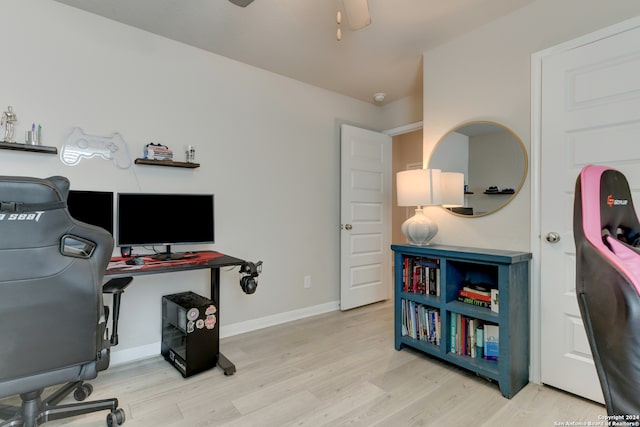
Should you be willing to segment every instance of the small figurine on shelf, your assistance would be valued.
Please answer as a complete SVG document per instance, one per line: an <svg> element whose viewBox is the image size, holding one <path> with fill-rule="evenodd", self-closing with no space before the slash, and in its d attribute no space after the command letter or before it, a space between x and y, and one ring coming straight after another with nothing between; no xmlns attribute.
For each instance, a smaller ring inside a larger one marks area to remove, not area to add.
<svg viewBox="0 0 640 427"><path fill-rule="evenodd" d="M2 117L0 121L0 126L5 126L4 142L16 142L13 140L14 128L14 124L17 120L16 114L13 111L12 107L8 105L8 109L2 113Z"/></svg>

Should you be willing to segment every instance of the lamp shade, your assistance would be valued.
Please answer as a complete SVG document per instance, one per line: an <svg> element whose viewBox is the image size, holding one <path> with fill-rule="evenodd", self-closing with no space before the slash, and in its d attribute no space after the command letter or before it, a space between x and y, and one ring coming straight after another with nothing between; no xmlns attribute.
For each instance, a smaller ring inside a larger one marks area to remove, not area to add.
<svg viewBox="0 0 640 427"><path fill-rule="evenodd" d="M437 205L441 204L442 197L441 188L441 171L438 169L416 169L398 172L396 176L397 194L397 202L398 206L422 206Z"/></svg>
<svg viewBox="0 0 640 427"><path fill-rule="evenodd" d="M457 172L441 172L442 194L442 206L446 208L449 207L457 207L464 206L464 174Z"/></svg>

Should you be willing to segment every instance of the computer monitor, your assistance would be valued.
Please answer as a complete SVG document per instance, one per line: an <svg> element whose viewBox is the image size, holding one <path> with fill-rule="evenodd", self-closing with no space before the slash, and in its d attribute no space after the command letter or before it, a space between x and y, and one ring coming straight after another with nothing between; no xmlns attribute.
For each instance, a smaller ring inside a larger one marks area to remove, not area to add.
<svg viewBox="0 0 640 427"><path fill-rule="evenodd" d="M172 194L150 193L119 193L117 197L117 219L116 238L118 246L166 246L166 250L156 257L163 259L173 259L180 258L182 254L172 254L170 245L201 244L209 244L214 243L214 194Z"/></svg>
<svg viewBox="0 0 640 427"><path fill-rule="evenodd" d="M67 199L68 211L73 218L79 221L100 227L104 229L113 235L114 231L114 192L98 191L70 190Z"/></svg>

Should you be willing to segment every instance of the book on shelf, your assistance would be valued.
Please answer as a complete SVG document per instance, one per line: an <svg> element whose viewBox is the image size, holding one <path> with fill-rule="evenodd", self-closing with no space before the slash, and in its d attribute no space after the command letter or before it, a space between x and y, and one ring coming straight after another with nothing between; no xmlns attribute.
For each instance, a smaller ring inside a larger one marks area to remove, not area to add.
<svg viewBox="0 0 640 427"><path fill-rule="evenodd" d="M429 288L429 294L439 296L440 294L440 285L439 274L440 270L438 266L429 265L427 268Z"/></svg>
<svg viewBox="0 0 640 427"><path fill-rule="evenodd" d="M402 332L403 336L408 336L414 339L428 342L434 344L440 344L440 314L439 310L408 300L402 299Z"/></svg>
<svg viewBox="0 0 640 427"><path fill-rule="evenodd" d="M498 360L499 350L499 325L487 324L484 327L484 358L490 360Z"/></svg>
<svg viewBox="0 0 640 427"><path fill-rule="evenodd" d="M491 310L496 313L499 313L499 293L498 289L492 289L491 292Z"/></svg>
<svg viewBox="0 0 640 427"><path fill-rule="evenodd" d="M456 345L456 353L458 354L462 354L462 353L463 337L464 336L462 326L465 320L464 316L458 314L457 317L457 324Z"/></svg>
<svg viewBox="0 0 640 427"><path fill-rule="evenodd" d="M450 326L450 353L454 353L454 355L457 351L457 318L458 314L456 313L451 313Z"/></svg>
<svg viewBox="0 0 640 427"><path fill-rule="evenodd" d="M478 319L470 319L469 323L468 338L468 345L469 353L470 357L475 358L477 357L476 344L476 332Z"/></svg>
<svg viewBox="0 0 640 427"><path fill-rule="evenodd" d="M409 293L440 296L440 263L439 259L420 257L405 257L403 268L403 291Z"/></svg>
<svg viewBox="0 0 640 427"><path fill-rule="evenodd" d="M483 301L477 300L476 299L462 296L458 296L457 299L458 301L469 304L479 307L486 308L490 308L491 305L490 302Z"/></svg>
<svg viewBox="0 0 640 427"><path fill-rule="evenodd" d="M476 337L475 341L476 345L476 357L479 358L484 358L484 329L483 324L479 323L476 329Z"/></svg>
<svg viewBox="0 0 640 427"><path fill-rule="evenodd" d="M475 293L476 294L483 295L486 297L491 297L491 290L497 287L496 285L484 282L476 283L471 282L469 279L464 279L461 284L461 288L466 291Z"/></svg>
<svg viewBox="0 0 640 427"><path fill-rule="evenodd" d="M478 319L470 317L457 313L451 313L450 326L450 347L449 352L453 354L467 356L473 358L480 358L490 360L498 360L499 342L498 344L499 330L497 325L485 323Z"/></svg>
<svg viewBox="0 0 640 427"><path fill-rule="evenodd" d="M457 300L465 303L484 308L488 308L496 312L497 312L497 302L494 308L494 301L497 301L497 289L478 285L474 285L469 282L465 281L462 288L458 291ZM496 297L492 300L492 295Z"/></svg>
<svg viewBox="0 0 640 427"><path fill-rule="evenodd" d="M459 291L459 295L475 299L482 301L490 302L491 300L491 294L485 294L476 292L469 288L465 287L463 289Z"/></svg>

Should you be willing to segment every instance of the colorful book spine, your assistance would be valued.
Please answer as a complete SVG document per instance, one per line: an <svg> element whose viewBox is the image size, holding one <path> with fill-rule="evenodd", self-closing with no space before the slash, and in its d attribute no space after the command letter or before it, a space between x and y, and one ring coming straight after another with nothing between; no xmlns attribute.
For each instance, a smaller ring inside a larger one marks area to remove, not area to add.
<svg viewBox="0 0 640 427"><path fill-rule="evenodd" d="M457 353L456 336L457 338L457 317L460 316L456 313L451 313L450 320L450 353L455 354Z"/></svg>
<svg viewBox="0 0 640 427"><path fill-rule="evenodd" d="M425 295L431 295L440 296L440 263L438 259L434 259L417 257L405 257L403 267L403 284L402 288L404 292Z"/></svg>
<svg viewBox="0 0 640 427"><path fill-rule="evenodd" d="M474 358L484 358L486 359L497 360L497 356L493 358L492 354L487 358L484 349L485 345L484 330L484 325L482 321L477 319L468 317L457 313L451 313L450 324L450 344L449 353Z"/></svg>
<svg viewBox="0 0 640 427"><path fill-rule="evenodd" d="M458 301L484 308L490 308L491 304L490 302L481 301L471 298L460 296L458 296L457 299Z"/></svg>
<svg viewBox="0 0 640 427"><path fill-rule="evenodd" d="M439 334L440 328L440 314L439 310L411 301L402 299L402 335L407 336L413 339L424 341L435 344L440 344L440 338Z"/></svg>
<svg viewBox="0 0 640 427"><path fill-rule="evenodd" d="M465 289L463 289L459 291L459 295L465 297L471 298L482 301L491 302L491 295L486 295L476 292Z"/></svg>
<svg viewBox="0 0 640 427"><path fill-rule="evenodd" d="M486 324L484 328L484 358L488 360L498 360L499 352L499 325Z"/></svg>

